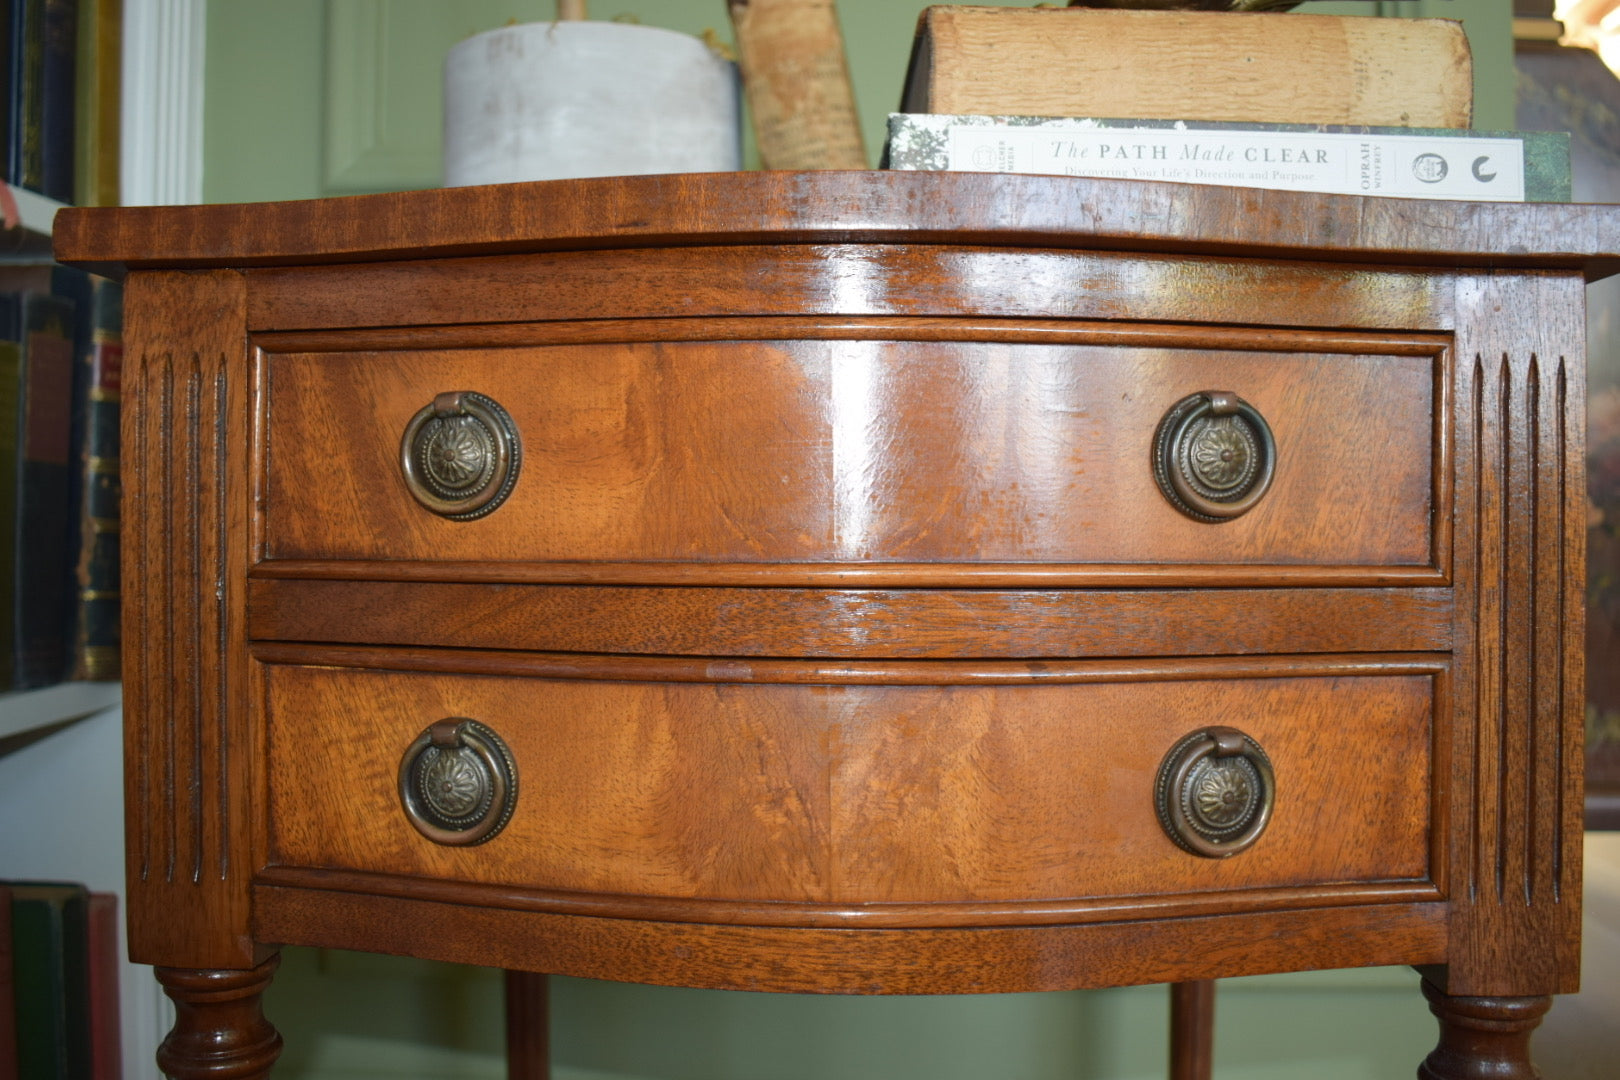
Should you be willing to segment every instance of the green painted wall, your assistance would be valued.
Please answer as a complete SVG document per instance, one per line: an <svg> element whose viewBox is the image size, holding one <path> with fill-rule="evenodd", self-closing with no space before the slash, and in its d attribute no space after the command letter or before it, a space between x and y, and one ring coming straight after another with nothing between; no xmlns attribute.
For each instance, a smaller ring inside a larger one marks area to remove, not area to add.
<svg viewBox="0 0 1620 1080"><path fill-rule="evenodd" d="M799 996L673 989L554 977L552 1031L555 1080L1162 1080L1167 1070L1168 991L1156 986L1094 992L911 998ZM266 999L267 1014L283 1031L287 1045L276 1075L287 1080L431 1080L497 1080L503 1076L500 980L496 972L406 959L290 948ZM1215 1080L1377 1080L1410 1075L1435 1041L1435 1029L1410 970L1387 968L1228 980L1219 984Z"/></svg>
<svg viewBox="0 0 1620 1080"><path fill-rule="evenodd" d="M553 1041L558 1080L907 1080L1067 1080L1161 1078L1165 1069L1166 992L1158 986L1103 992L951 998L797 997L681 990L555 979ZM255 201L434 185L440 121L437 91L443 52L462 37L509 22L550 17L552 0L277 0L209 0L204 190L208 201ZM288 1040L278 1077L294 1080L502 1077L499 973L398 958L290 948L266 1005ZM1435 1037L1412 974L1400 968L1231 980L1220 985L1218 1080L1372 1080L1410 1074ZM846 0L840 10L869 157L876 160L886 114L896 104L920 0ZM1310 4L1306 10L1463 18L1476 58L1476 127L1512 127L1511 39L1506 4L1495 0L1407 0L1375 4ZM633 15L646 24L731 39L723 0L593 0L595 16ZM357 45L342 29L378 17L388 24L384 41ZM386 83L381 110L354 105L374 84L354 79L357 68ZM369 124L345 144L357 109Z"/></svg>
<svg viewBox="0 0 1620 1080"><path fill-rule="evenodd" d="M554 0L289 0L209 0L204 197L212 202L281 199L437 185L438 168L389 170L389 161L437 160L442 119L438 96L444 52L463 37L510 22L549 18ZM328 145L329 101L342 104L350 92L343 75L354 67L341 56L328 57L328 29L353 12L383 11L392 30L377 66L390 87L377 162L357 184L331 158L343 152ZM877 161L887 115L897 105L914 27L925 0L862 0L839 8L869 160ZM1510 7L1502 0L1382 0L1378 3L1308 3L1301 11L1461 18L1470 35L1476 70L1476 128L1506 129L1514 126ZM707 28L729 43L731 32L724 0L592 0L592 14L602 18L627 16L646 24L700 35Z"/></svg>

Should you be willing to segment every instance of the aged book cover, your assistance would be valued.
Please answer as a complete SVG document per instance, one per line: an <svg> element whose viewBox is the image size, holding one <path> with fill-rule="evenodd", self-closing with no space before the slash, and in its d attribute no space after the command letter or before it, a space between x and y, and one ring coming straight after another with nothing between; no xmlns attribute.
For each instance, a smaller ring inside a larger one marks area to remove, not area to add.
<svg viewBox="0 0 1620 1080"><path fill-rule="evenodd" d="M842 38L833 0L728 0L745 88L762 163L766 169L865 169L867 165Z"/></svg>
<svg viewBox="0 0 1620 1080"><path fill-rule="evenodd" d="M947 6L928 7L920 18L900 112L975 115L1100 116L1180 120L1462 128L1471 123L1472 57L1460 24L1449 20L1257 13Z"/></svg>
<svg viewBox="0 0 1620 1080"><path fill-rule="evenodd" d="M1037 173L1150 180L1352 194L1482 201L1569 202L1571 186L1569 135L1557 132L1477 132L1472 130L1170 122L1142 120L891 114L884 163L894 169Z"/></svg>

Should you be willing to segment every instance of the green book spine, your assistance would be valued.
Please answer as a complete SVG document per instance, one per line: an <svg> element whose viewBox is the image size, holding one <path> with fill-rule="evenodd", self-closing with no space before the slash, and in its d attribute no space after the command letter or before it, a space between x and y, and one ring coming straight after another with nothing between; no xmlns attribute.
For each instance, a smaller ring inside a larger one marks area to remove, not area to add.
<svg viewBox="0 0 1620 1080"><path fill-rule="evenodd" d="M88 892L82 885L13 882L11 912L18 1075L29 1080L90 1080Z"/></svg>
<svg viewBox="0 0 1620 1080"><path fill-rule="evenodd" d="M16 1005L11 920L11 889L0 882L0 1080L18 1080L17 1067L17 1039L15 1009Z"/></svg>

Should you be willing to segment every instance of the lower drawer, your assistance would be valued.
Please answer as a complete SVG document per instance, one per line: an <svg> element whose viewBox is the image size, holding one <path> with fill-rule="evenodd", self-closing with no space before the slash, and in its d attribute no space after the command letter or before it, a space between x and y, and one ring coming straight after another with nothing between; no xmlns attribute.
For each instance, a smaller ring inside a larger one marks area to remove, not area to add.
<svg viewBox="0 0 1620 1080"><path fill-rule="evenodd" d="M510 676L275 663L262 667L268 750L268 876L285 881L290 870L481 885L540 907L611 897L621 913L650 918L737 919L793 923L884 918L895 926L1078 918L1146 898L1199 897L1226 907L1325 901L1335 887L1387 886L1434 895L1431 850L1432 709L1440 667L1393 664L1376 674L1324 659L1307 675L1262 661L1204 663L1198 677L1144 681L1100 664L1038 670L991 685L968 684L956 665L941 664L940 685L678 681ZM1268 756L1276 782L1273 817L1253 846L1229 858L1200 857L1173 843L1159 819L1154 786L1166 753L1189 731L1224 724L1251 736ZM477 847L444 847L416 831L402 810L397 781L402 754L427 726L446 717L476 718L509 744L519 778L515 808L504 830Z"/></svg>

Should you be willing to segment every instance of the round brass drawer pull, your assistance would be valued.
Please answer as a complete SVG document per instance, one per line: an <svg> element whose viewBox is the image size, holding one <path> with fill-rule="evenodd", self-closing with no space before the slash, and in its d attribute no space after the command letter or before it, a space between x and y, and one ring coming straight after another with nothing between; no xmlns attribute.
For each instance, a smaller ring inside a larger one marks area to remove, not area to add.
<svg viewBox="0 0 1620 1080"><path fill-rule="evenodd" d="M1155 793L1159 820L1167 835L1182 848L1201 857L1223 858L1245 850L1255 842L1269 822L1276 792L1271 761L1255 740L1231 727L1211 727L1193 732L1179 741L1165 757L1159 769Z"/></svg>
<svg viewBox="0 0 1620 1080"><path fill-rule="evenodd" d="M516 427L507 412L493 399L471 391L442 393L413 417L403 435L400 453L401 467L410 493L426 508L451 520L464 521L490 514L507 498L516 483L521 463L521 448Z"/></svg>
<svg viewBox="0 0 1620 1080"><path fill-rule="evenodd" d="M398 787L405 814L413 826L427 838L441 844L463 846L480 844L496 836L512 817L517 795L517 773L510 750L495 732L474 720L448 717L429 726L407 749L399 766Z"/></svg>
<svg viewBox="0 0 1620 1080"><path fill-rule="evenodd" d="M1167 500L1188 517L1211 523L1231 520L1249 511L1268 490L1275 470L1276 448L1272 433L1261 413L1235 394L1222 391L1205 391L1183 398L1164 415L1155 433L1152 458L1155 480Z"/></svg>

